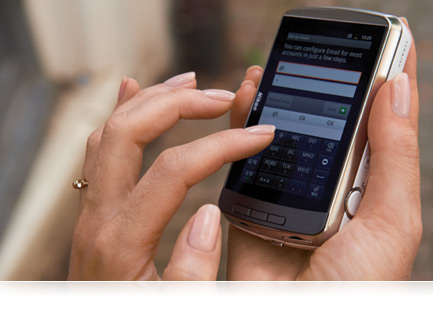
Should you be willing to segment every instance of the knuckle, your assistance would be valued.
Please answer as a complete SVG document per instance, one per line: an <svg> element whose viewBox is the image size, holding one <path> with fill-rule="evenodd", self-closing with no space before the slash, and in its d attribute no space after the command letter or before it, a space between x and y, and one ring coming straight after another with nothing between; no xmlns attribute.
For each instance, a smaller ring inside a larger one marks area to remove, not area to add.
<svg viewBox="0 0 433 326"><path fill-rule="evenodd" d="M168 90L168 94L171 95L175 95L175 96L180 94L184 94L185 92L183 88L167 86L163 84L164 87Z"/></svg>
<svg viewBox="0 0 433 326"><path fill-rule="evenodd" d="M212 146L214 152L219 153L214 158L212 164L219 167L234 160L230 157L232 157L234 152L236 152L235 148L237 147L237 143L236 139L239 135L238 130L224 130L226 131L221 131L215 134L214 135L211 140L212 142L210 146ZM239 152L243 150L238 148Z"/></svg>
<svg viewBox="0 0 433 326"><path fill-rule="evenodd" d="M91 133L91 135L87 138L86 149L87 152L92 151L99 145L101 137L101 128L98 128L98 129Z"/></svg>
<svg viewBox="0 0 433 326"><path fill-rule="evenodd" d="M158 93L163 90L169 87L161 83L159 84L158 84L148 88L145 88L139 91L136 95L140 100L144 100L148 99L149 95L155 91Z"/></svg>
<svg viewBox="0 0 433 326"><path fill-rule="evenodd" d="M177 87L169 89L168 96L164 97L167 103L176 103L175 107L177 110L180 118L188 117L192 116L194 111L193 107L198 107L198 99L194 92L197 90L192 90L181 88L175 88ZM194 114L198 114L197 117L199 117L202 115L197 112Z"/></svg>
<svg viewBox="0 0 433 326"><path fill-rule="evenodd" d="M169 148L163 151L157 158L154 164L154 166L158 172L162 175L166 175L166 174L170 175L174 174L179 170L181 161L181 156L182 156L181 152L180 147L172 147L174 148Z"/></svg>
<svg viewBox="0 0 433 326"><path fill-rule="evenodd" d="M114 134L116 135L123 132L123 131L127 129L128 123L128 119L127 112L120 112L120 113L112 115L107 121L104 126L103 131L102 137L110 137Z"/></svg>

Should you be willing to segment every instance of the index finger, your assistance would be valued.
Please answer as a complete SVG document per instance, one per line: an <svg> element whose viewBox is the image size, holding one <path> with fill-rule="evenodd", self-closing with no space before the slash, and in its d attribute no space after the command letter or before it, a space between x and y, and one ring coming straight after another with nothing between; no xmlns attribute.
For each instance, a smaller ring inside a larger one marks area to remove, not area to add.
<svg viewBox="0 0 433 326"><path fill-rule="evenodd" d="M226 163L242 159L255 154L267 146L273 140L275 127L267 125L261 125L243 129L236 129L226 130L195 141L191 143L166 150L155 162L143 177L130 196L129 206L135 214L127 219L118 220L119 225L118 229L122 231L123 239L128 242L129 247L133 246L141 248L157 243L164 229L183 201L190 187L206 178L218 170Z"/></svg>
<svg viewBox="0 0 433 326"><path fill-rule="evenodd" d="M143 150L146 145L174 126L181 119L199 119L214 118L222 115L229 109L234 95L230 92L219 90L207 90L201 91L196 89L172 88L167 92L157 95L146 101L142 102L134 108L112 115L105 125L103 131L98 149L95 155L94 171L83 170L83 174L90 173L90 175L82 175L89 181L86 196L96 202L102 202L109 207L116 206L119 201L123 201L137 184L142 166Z"/></svg>

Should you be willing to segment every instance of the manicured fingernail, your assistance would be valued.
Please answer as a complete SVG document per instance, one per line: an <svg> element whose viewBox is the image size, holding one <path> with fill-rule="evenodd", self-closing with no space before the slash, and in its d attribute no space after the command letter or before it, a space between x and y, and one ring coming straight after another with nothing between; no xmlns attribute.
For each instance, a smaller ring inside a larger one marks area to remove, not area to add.
<svg viewBox="0 0 433 326"><path fill-rule="evenodd" d="M183 85L190 82L194 80L196 76L195 72L189 72L181 74L180 74L171 78L162 83L168 86L174 87Z"/></svg>
<svg viewBox="0 0 433 326"><path fill-rule="evenodd" d="M392 108L395 114L400 117L405 118L409 116L411 100L411 96L409 79L407 73L400 73L393 79L392 84Z"/></svg>
<svg viewBox="0 0 433 326"><path fill-rule="evenodd" d="M263 72L263 68L257 65L255 65L250 67L246 70L246 74L247 74L255 70L257 70L259 72Z"/></svg>
<svg viewBox="0 0 433 326"><path fill-rule="evenodd" d="M244 129L249 133L255 135L269 135L274 133L276 128L275 127L274 125L255 125L257 126L252 126Z"/></svg>
<svg viewBox="0 0 433 326"><path fill-rule="evenodd" d="M125 92L128 81L128 78L125 76L123 76L120 86L118 96L118 103L121 100Z"/></svg>
<svg viewBox="0 0 433 326"><path fill-rule="evenodd" d="M208 97L215 100L226 101L231 101L235 98L235 94L229 91L216 89L209 89L207 90L203 90L202 92Z"/></svg>
<svg viewBox="0 0 433 326"><path fill-rule="evenodd" d="M218 233L220 224L220 211L216 206L212 205L203 205L197 212L194 218L193 225L190 232L188 240L190 245L194 248L201 251L212 251L215 247L217 240Z"/></svg>
<svg viewBox="0 0 433 326"><path fill-rule="evenodd" d="M246 85L250 85L254 87L255 87L255 85L253 81L251 80L246 80L242 82L240 86L240 88L244 87Z"/></svg>

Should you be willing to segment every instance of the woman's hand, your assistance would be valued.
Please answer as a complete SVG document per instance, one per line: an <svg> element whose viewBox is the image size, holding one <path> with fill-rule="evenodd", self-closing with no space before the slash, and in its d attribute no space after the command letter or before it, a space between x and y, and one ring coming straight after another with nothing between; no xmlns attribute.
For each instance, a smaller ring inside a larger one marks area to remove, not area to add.
<svg viewBox="0 0 433 326"><path fill-rule="evenodd" d="M81 211L74 234L69 275L69 280L160 280L153 262L164 229L183 201L189 188L215 172L224 164L250 156L266 147L274 137L274 126L259 126L246 129L235 129L219 132L187 144L165 150L140 179L144 147L149 143L174 126L179 119L207 119L217 117L230 110L235 94L220 90L196 90L195 73L187 73L172 78L164 83L141 91L136 81L130 78L123 80L119 92L119 101L109 120L89 137L82 177L88 180L88 187L81 190ZM198 210L185 225L178 238L169 263L162 278L166 280L215 280L219 265L221 245L220 213L218 208L212 205L205 205Z"/></svg>
<svg viewBox="0 0 433 326"><path fill-rule="evenodd" d="M398 76L381 87L374 101L369 120L368 133L371 150L370 176L365 195L355 217L343 229L314 251L308 251L286 247L278 248L269 243L230 226L229 235L228 270L227 275L229 280L407 280L410 276L413 263L421 239L422 229L420 203L420 183L418 137L418 112L419 108L416 75L416 56L413 44L405 68L405 73ZM262 73L261 67L252 67L247 72L244 83L238 91L232 114L232 127L238 127L243 124Z"/></svg>

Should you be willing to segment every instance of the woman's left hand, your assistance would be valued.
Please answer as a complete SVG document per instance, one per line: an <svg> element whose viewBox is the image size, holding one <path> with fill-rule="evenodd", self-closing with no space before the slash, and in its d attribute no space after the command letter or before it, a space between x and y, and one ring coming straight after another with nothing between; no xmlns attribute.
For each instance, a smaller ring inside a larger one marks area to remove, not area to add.
<svg viewBox="0 0 433 326"><path fill-rule="evenodd" d="M195 73L187 73L172 78L164 83L140 91L137 82L131 78L123 80L119 93L119 101L109 120L89 137L82 177L88 181L88 187L81 190L81 209L74 235L69 276L69 280L160 280L153 261L164 229L183 201L189 188L212 174L226 163L248 157L262 150L273 140L274 126L258 126L245 129L235 129L219 132L187 144L165 150L141 178L140 174L144 147L174 126L179 119L205 119L217 117L230 110L235 94L220 90L196 90ZM219 265L221 246L220 210L214 205L205 205L200 208L185 225L178 238L169 263L162 276L163 280L215 280Z"/></svg>

